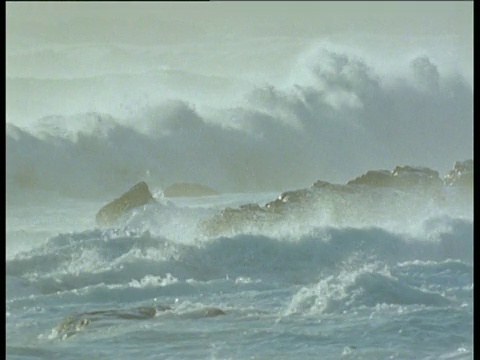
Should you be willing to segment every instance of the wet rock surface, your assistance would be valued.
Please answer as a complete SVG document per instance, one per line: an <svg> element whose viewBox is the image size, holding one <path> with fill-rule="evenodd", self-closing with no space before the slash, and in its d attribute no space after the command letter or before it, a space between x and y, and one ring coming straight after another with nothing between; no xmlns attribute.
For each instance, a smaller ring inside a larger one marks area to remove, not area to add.
<svg viewBox="0 0 480 360"><path fill-rule="evenodd" d="M154 306L142 306L124 310L102 310L73 314L65 317L55 329L58 337L64 340L81 332L87 330L86 328L92 326L99 328L106 326L111 326L116 322L128 320L149 320L155 318L158 313L171 313L180 319L182 318L195 319L214 317L226 314L221 308L211 307L207 307L179 313L176 313L174 308L167 305L156 305Z"/></svg>
<svg viewBox="0 0 480 360"><path fill-rule="evenodd" d="M133 209L146 204L154 200L154 199L146 183L142 181L138 183L118 198L109 203L100 209L96 216L96 224L102 226L114 224L118 219Z"/></svg>

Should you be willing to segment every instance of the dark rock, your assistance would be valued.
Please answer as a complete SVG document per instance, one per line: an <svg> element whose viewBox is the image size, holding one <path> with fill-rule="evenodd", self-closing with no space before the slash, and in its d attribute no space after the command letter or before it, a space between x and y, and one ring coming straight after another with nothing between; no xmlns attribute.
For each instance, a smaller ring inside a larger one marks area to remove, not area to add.
<svg viewBox="0 0 480 360"><path fill-rule="evenodd" d="M387 170L370 170L364 174L354 179L347 182L347 185L366 185L379 187L390 186L392 179L392 173Z"/></svg>
<svg viewBox="0 0 480 360"><path fill-rule="evenodd" d="M396 180L396 184L400 186L424 186L441 187L443 183L439 176L438 172L429 168L425 167L398 166L394 169L392 175Z"/></svg>
<svg viewBox="0 0 480 360"><path fill-rule="evenodd" d="M287 206L294 204L299 204L307 200L311 194L311 189L301 189L299 190L289 191L281 193L278 198L266 204L265 207L267 210L275 213L279 213L283 211Z"/></svg>
<svg viewBox="0 0 480 360"><path fill-rule="evenodd" d="M379 209L383 206L391 210L402 206L407 199L421 199L427 203L432 201L440 206L445 203L444 186L438 172L427 167L397 166L393 171L383 170L371 170L345 184L335 184L320 180L316 182L309 188L283 192L275 199L262 206L258 204L248 204L235 208L227 208L203 222L202 226L206 233L215 236L224 232L241 231L253 224L265 224L298 218L300 221L314 211L320 210L323 216L339 219L350 217L361 219L367 216L383 216L382 212L375 214L375 209ZM473 178L473 160L461 163L456 163L455 168L447 177L449 184L472 184Z"/></svg>
<svg viewBox="0 0 480 360"><path fill-rule="evenodd" d="M190 311L178 313L171 307L167 305L157 305L155 306L143 306L121 310L101 310L85 312L70 315L64 318L56 328L57 333L60 338L64 340L85 330L87 326L95 328L95 326L97 331L103 327L108 326L110 327L113 323L125 320L148 320L154 318L157 313L162 313L167 312L179 318L197 319L214 317L218 316L225 315L224 311L215 307L206 307Z"/></svg>
<svg viewBox="0 0 480 360"><path fill-rule="evenodd" d="M416 186L435 187L441 187L443 183L437 171L424 167L402 166L397 166L392 172L385 170L372 170L348 182L347 185L366 185L376 187L387 187L402 188L402 189Z"/></svg>
<svg viewBox="0 0 480 360"><path fill-rule="evenodd" d="M469 188L473 188L473 160L471 159L462 162L458 161L454 163L454 168L448 172L444 179L445 185L450 186L455 186Z"/></svg>
<svg viewBox="0 0 480 360"><path fill-rule="evenodd" d="M116 222L119 218L135 208L146 204L154 199L146 183L142 181L137 184L125 193L100 209L96 216L96 221L97 225L110 225Z"/></svg>

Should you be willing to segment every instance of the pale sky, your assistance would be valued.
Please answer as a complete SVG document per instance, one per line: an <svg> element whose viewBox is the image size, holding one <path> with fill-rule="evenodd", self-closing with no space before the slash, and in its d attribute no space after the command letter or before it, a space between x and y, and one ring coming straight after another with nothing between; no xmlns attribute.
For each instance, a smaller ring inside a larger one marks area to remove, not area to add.
<svg viewBox="0 0 480 360"><path fill-rule="evenodd" d="M242 1L211 2L6 2L6 48L7 56L17 50L53 43L67 45L82 43L122 43L143 46L168 46L186 43L198 45L207 39L215 45L217 39L245 39L276 38L327 39L352 45L366 46L381 60L387 52L394 50L393 59L405 54L409 47L426 50L431 49L450 58L450 62L469 78L473 78L473 1L277 1Z"/></svg>
<svg viewBox="0 0 480 360"><path fill-rule="evenodd" d="M310 1L306 2L290 1L273 2L249 1L245 2L52 2L7 2L6 10L7 24L7 36L22 35L45 40L64 41L95 38L109 40L117 36L142 42L182 39L207 34L221 34L228 33L240 35L319 36L341 32L360 32L390 35L426 35L449 34L461 36L467 44L473 41L473 1L427 1L423 2L335 1Z"/></svg>

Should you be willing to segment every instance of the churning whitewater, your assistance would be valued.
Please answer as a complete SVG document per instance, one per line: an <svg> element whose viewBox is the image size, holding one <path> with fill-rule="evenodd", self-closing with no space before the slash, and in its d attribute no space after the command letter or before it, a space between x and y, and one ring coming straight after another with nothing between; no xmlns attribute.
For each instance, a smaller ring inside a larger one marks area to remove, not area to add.
<svg viewBox="0 0 480 360"><path fill-rule="evenodd" d="M227 36L203 42L152 46L103 43L56 44L9 51L7 77L6 170L6 357L15 359L473 359L473 90L468 76L455 65L455 38L435 38L437 46L406 51L400 44L392 50L391 61L381 61L349 43L284 37L262 37L234 42ZM380 48L390 41L377 34L368 40Z"/></svg>
<svg viewBox="0 0 480 360"><path fill-rule="evenodd" d="M88 212L97 202L63 200L11 210L7 232L8 244L23 244L24 248L7 253L7 352L12 359L39 355L46 358L124 357L159 358L315 358L322 352L324 358L468 358L472 357L473 293L473 238L471 188L472 167L465 161L449 173L452 185L447 186L426 169L397 168L395 172L369 172L346 185L319 182L310 188L283 193L276 200L273 193L212 195L203 197L166 198L161 192L154 198L119 215L112 226L92 226L94 212ZM34 211L38 223L27 228L21 220ZM65 228L56 235L51 228ZM107 204L102 211L111 211Z"/></svg>

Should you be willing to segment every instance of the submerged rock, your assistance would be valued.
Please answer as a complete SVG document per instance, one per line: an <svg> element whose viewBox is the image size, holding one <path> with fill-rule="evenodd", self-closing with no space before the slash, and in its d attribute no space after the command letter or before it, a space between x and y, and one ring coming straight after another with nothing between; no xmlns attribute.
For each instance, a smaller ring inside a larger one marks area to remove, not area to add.
<svg viewBox="0 0 480 360"><path fill-rule="evenodd" d="M164 197L192 197L209 196L218 195L219 193L213 189L204 185L192 183L176 183L164 189Z"/></svg>
<svg viewBox="0 0 480 360"><path fill-rule="evenodd" d="M112 326L112 321L131 320L144 320L153 319L159 313L163 313L168 312L180 318L196 319L214 317L226 314L221 308L211 307L207 307L185 312L178 313L171 307L167 305L157 305L155 306L142 306L124 310L102 310L79 313L70 315L64 318L61 322L55 329L57 336L64 340L84 330L88 326L95 324L97 327L108 326Z"/></svg>
<svg viewBox="0 0 480 360"><path fill-rule="evenodd" d="M142 306L127 310L103 310L80 313L67 316L56 328L59 337L65 339L77 333L94 322L104 321L110 319L143 320L152 318L159 312L171 310L171 307L167 306Z"/></svg>
<svg viewBox="0 0 480 360"><path fill-rule="evenodd" d="M116 222L119 218L135 208L146 204L154 200L154 199L146 183L142 181L134 186L129 190L118 198L114 200L100 209L96 216L96 221L97 225L110 225Z"/></svg>
<svg viewBox="0 0 480 360"><path fill-rule="evenodd" d="M206 308L201 308L196 310L188 311L178 315L181 317L191 319L209 318L223 315L227 315L226 314L222 309L214 307L204 307Z"/></svg>

